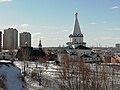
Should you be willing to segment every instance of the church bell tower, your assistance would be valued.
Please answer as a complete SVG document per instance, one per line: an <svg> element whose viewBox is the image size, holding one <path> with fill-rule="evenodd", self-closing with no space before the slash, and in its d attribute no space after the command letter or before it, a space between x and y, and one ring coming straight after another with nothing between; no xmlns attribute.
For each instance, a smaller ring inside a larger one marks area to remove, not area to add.
<svg viewBox="0 0 120 90"><path fill-rule="evenodd" d="M79 45L84 46L86 46L86 44L87 43L83 42L83 37L84 37L81 31L80 26L78 20L78 13L76 11L75 16L75 18L72 32L69 36L70 40L70 42L67 42L67 45L71 46L75 48L79 46Z"/></svg>

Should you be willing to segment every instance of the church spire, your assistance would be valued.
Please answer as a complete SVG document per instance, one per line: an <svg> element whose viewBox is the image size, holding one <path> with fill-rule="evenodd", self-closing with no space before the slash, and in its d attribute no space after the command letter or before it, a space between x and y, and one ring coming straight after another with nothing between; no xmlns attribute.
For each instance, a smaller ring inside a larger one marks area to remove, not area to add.
<svg viewBox="0 0 120 90"><path fill-rule="evenodd" d="M39 49L42 49L41 39L39 42Z"/></svg>
<svg viewBox="0 0 120 90"><path fill-rule="evenodd" d="M77 19L77 17L78 13L76 11L75 15Z"/></svg>
<svg viewBox="0 0 120 90"><path fill-rule="evenodd" d="M86 46L86 44L87 43L83 42L83 33L82 35L81 31L78 20L78 13L76 11L75 15L75 19L74 23L73 30L72 34L69 35L70 40L71 41L66 44L75 48L81 45L82 46Z"/></svg>
<svg viewBox="0 0 120 90"><path fill-rule="evenodd" d="M73 36L79 36L83 37L83 33L82 35L81 31L78 20L77 15L78 17L78 13L76 11L75 15L75 19L73 29L73 34L72 32Z"/></svg>

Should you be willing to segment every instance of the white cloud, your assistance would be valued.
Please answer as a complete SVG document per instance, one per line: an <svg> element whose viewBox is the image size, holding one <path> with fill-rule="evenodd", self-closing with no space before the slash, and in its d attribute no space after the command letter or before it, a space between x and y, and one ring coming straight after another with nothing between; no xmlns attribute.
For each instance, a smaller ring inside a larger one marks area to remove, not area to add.
<svg viewBox="0 0 120 90"><path fill-rule="evenodd" d="M0 26L0 29L3 30L9 28L17 28L19 26L17 25L10 25L6 26Z"/></svg>
<svg viewBox="0 0 120 90"><path fill-rule="evenodd" d="M0 2L10 2L14 0L12 0L0 0Z"/></svg>
<svg viewBox="0 0 120 90"><path fill-rule="evenodd" d="M19 26L19 27L24 28L29 28L31 26L28 24L22 24L20 25Z"/></svg>
<svg viewBox="0 0 120 90"><path fill-rule="evenodd" d="M106 36L108 37L105 36L101 36L103 37L98 37L94 39L94 41L98 41L101 40L99 41L110 40L120 40L120 37L114 37Z"/></svg>
<svg viewBox="0 0 120 90"><path fill-rule="evenodd" d="M114 30L119 31L120 29L120 28L112 28L107 30L113 30L116 31Z"/></svg>
<svg viewBox="0 0 120 90"><path fill-rule="evenodd" d="M90 22L90 23L87 24L95 25L98 24L94 22Z"/></svg>
<svg viewBox="0 0 120 90"><path fill-rule="evenodd" d="M0 29L4 29L11 28L19 28L26 29L30 27L30 25L28 24L22 24L18 25L12 25L4 26L0 26Z"/></svg>
<svg viewBox="0 0 120 90"><path fill-rule="evenodd" d="M42 38L41 32L36 32L38 33L33 33L32 35L32 39L35 40L39 41L39 40L44 38L43 36Z"/></svg>
<svg viewBox="0 0 120 90"><path fill-rule="evenodd" d="M41 35L41 32L36 32L38 33L33 33L33 36L36 36Z"/></svg>
<svg viewBox="0 0 120 90"><path fill-rule="evenodd" d="M16 28L20 33L23 32L29 32L29 31L31 27L31 25L27 24L19 24L17 25L7 25L9 26L5 25L7 26L3 25L5 26L0 26L0 30L4 31L2 30L6 29L11 28Z"/></svg>
<svg viewBox="0 0 120 90"><path fill-rule="evenodd" d="M119 9L119 7L118 6L114 6L110 9Z"/></svg>

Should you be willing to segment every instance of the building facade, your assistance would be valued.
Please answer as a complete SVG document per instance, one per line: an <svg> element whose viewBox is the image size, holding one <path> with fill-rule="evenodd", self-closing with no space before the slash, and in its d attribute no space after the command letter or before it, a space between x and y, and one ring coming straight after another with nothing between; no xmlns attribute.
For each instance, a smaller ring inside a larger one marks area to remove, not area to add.
<svg viewBox="0 0 120 90"><path fill-rule="evenodd" d="M20 33L20 41L19 39L20 43L20 47L25 47L27 42L29 48L30 46L31 48L31 34L28 32L22 32L24 33Z"/></svg>
<svg viewBox="0 0 120 90"><path fill-rule="evenodd" d="M78 19L78 15L77 11L75 14L75 18L72 32L69 36L70 40L70 41L65 44L69 45L64 49L68 52L66 53L70 61L77 61L82 59L84 62L89 63L100 62L101 61L100 56L96 53L93 52L91 48L87 47L86 46L86 42L84 42L83 38L84 40L84 35L82 34ZM59 56L60 57L62 56L60 55L64 56L61 54L65 54L64 53L60 53ZM64 59L60 59L60 63L61 61L62 60Z"/></svg>
<svg viewBox="0 0 120 90"><path fill-rule="evenodd" d="M2 50L2 32L0 30L0 53Z"/></svg>
<svg viewBox="0 0 120 90"><path fill-rule="evenodd" d="M69 36L70 40L71 41L67 42L68 47L69 47L67 51L71 54L73 53L77 53L77 54L79 57L85 54L90 55L91 53L91 49L87 47L86 46L86 42L83 41L84 36L83 35L81 31L81 30L78 19L78 14L76 11L75 16L75 18L72 32Z"/></svg>
<svg viewBox="0 0 120 90"><path fill-rule="evenodd" d="M43 49L42 50L42 45L40 40L38 47L38 48L29 47L27 43L25 47L20 47L20 49L18 49L18 51L16 55L16 57L17 59L22 61L25 60L34 61L38 60L39 61L44 60L45 61L46 54L45 53Z"/></svg>
<svg viewBox="0 0 120 90"><path fill-rule="evenodd" d="M82 46L86 46L86 42L83 42L83 37L84 37L81 31L80 26L78 20L78 16L77 18L78 14L76 11L75 15L75 19L73 28L72 32L69 36L70 40L71 41L66 44L69 45L71 47L77 48L77 47L81 45Z"/></svg>
<svg viewBox="0 0 120 90"><path fill-rule="evenodd" d="M120 50L120 43L117 43L115 46L117 50Z"/></svg>
<svg viewBox="0 0 120 90"><path fill-rule="evenodd" d="M11 28L6 29L4 30L3 39L3 49L6 50L13 50L18 48L18 33L17 29Z"/></svg>

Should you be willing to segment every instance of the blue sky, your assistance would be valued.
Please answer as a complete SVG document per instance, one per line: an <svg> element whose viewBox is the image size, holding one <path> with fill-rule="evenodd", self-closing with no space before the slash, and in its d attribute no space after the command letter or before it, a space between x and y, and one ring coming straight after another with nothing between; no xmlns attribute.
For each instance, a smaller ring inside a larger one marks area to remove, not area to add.
<svg viewBox="0 0 120 90"><path fill-rule="evenodd" d="M115 43L120 43L120 0L0 0L0 30L3 31L3 29L10 27L17 28L19 32L19 33L24 32L30 32L32 35L32 44L33 46L37 46L40 39L42 40L43 47L48 46L53 46L66 45L66 42L69 41L68 35L69 37L69 35L72 31L74 19L74 14L77 10L78 14L79 21L81 28L82 32L84 35L84 41L87 42L87 46L98 46L96 45L103 46L115 46Z"/></svg>

